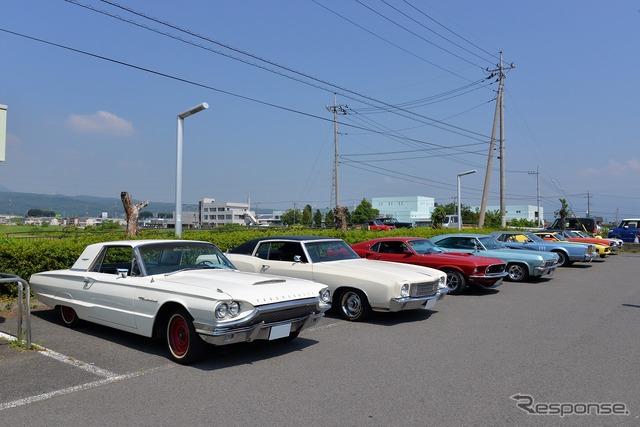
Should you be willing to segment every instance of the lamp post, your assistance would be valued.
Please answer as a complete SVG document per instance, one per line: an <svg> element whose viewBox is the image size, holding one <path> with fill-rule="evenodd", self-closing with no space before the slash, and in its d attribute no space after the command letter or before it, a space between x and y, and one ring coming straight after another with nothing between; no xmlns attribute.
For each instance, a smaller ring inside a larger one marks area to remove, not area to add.
<svg viewBox="0 0 640 427"><path fill-rule="evenodd" d="M461 176L472 174L478 172L475 170L470 170L457 174L457 207L458 225L458 229L461 230L462 217L461 216Z"/></svg>
<svg viewBox="0 0 640 427"><path fill-rule="evenodd" d="M175 233L178 238L182 238L182 174L183 152L183 123L184 119L208 108L208 104L204 102L192 108L177 115L177 149L176 184Z"/></svg>

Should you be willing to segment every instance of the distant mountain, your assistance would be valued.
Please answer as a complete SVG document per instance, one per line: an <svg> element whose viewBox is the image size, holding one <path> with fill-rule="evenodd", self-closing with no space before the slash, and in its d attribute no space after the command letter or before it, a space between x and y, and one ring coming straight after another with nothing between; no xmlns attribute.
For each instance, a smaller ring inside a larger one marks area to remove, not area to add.
<svg viewBox="0 0 640 427"><path fill-rule="evenodd" d="M25 193L6 191L0 186L0 214L10 214L24 216L31 209L39 209L47 211L52 211L66 217L86 216L93 217L99 216L106 211L109 218L125 218L123 207L120 198L108 198L82 195L76 196ZM175 209L175 203L155 202L150 201L148 206L143 210L155 213L172 213ZM136 203L142 201L134 199Z"/></svg>

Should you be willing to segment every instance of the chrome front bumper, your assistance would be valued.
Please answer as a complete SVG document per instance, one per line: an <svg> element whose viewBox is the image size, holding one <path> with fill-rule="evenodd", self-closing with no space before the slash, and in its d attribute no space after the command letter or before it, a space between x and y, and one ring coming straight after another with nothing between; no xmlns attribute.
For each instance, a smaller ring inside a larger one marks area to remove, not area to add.
<svg viewBox="0 0 640 427"><path fill-rule="evenodd" d="M449 292L450 288L446 287L438 290L435 295L421 297L417 297L395 298L390 300L389 309L390 312L396 312L406 310L425 308L430 309L435 305L435 302L440 300Z"/></svg>
<svg viewBox="0 0 640 427"><path fill-rule="evenodd" d="M194 321L193 324L196 331L205 342L216 345L224 345L242 342L250 342L256 340L271 340L286 337L294 333L299 333L304 329L315 325L332 305L318 303L317 299L312 298L305 300L297 300L271 304L257 307L251 315L237 322L219 323L214 323Z"/></svg>

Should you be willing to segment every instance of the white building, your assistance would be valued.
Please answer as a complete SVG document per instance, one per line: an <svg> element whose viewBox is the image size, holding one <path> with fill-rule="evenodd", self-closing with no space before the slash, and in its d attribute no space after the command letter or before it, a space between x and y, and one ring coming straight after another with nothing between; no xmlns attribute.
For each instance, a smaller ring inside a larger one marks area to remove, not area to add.
<svg viewBox="0 0 640 427"><path fill-rule="evenodd" d="M505 205L506 210L505 217L507 222L514 219L524 219L537 222L538 218L538 207L534 205ZM500 210L500 206L487 206L486 209L487 212ZM540 215L542 224L544 224L544 207L541 206L540 209L541 217ZM480 206L470 207L471 210L475 211L479 211Z"/></svg>
<svg viewBox="0 0 640 427"><path fill-rule="evenodd" d="M204 228L221 226L227 224L233 224L246 225L248 218L256 216L256 213L250 210L250 206L248 203L230 202L217 202L212 198L204 198L199 201L198 219L199 223L193 225ZM250 215L246 216L247 212Z"/></svg>
<svg viewBox="0 0 640 427"><path fill-rule="evenodd" d="M435 198L419 196L402 196L400 197L373 197L371 203L373 209L377 209L382 217L391 217L395 218L400 222L410 222L417 226L427 225L431 223L431 217L435 207Z"/></svg>

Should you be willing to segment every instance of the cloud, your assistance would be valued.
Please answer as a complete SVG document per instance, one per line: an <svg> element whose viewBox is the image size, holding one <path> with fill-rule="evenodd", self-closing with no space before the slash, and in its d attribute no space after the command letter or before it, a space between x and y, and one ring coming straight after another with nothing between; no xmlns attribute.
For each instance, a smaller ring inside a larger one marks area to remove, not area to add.
<svg viewBox="0 0 640 427"><path fill-rule="evenodd" d="M90 115L79 115L71 114L67 119L67 125L73 130L84 133L93 133L115 135L130 135L134 133L134 128L132 123L106 111L98 111L94 114Z"/></svg>
<svg viewBox="0 0 640 427"><path fill-rule="evenodd" d="M603 174L610 175L620 175L632 173L640 173L640 160L635 158L626 161L622 163L614 160L609 160L607 164L599 168L591 168L580 171L579 174L585 176L592 175L590 176Z"/></svg>

